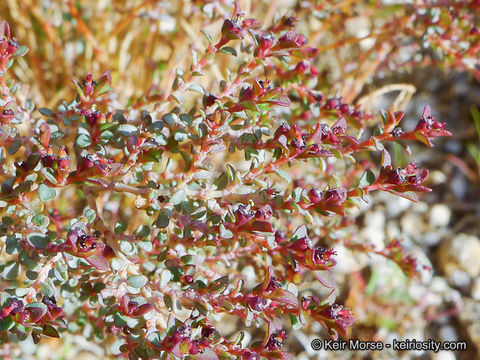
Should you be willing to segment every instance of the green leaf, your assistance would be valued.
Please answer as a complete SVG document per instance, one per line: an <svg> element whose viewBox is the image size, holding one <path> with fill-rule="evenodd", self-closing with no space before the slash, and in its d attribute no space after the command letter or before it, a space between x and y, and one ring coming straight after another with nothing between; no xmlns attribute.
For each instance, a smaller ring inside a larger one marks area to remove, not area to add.
<svg viewBox="0 0 480 360"><path fill-rule="evenodd" d="M292 327L296 330L300 329L302 326L301 322L300 321L299 316L291 313L289 315Z"/></svg>
<svg viewBox="0 0 480 360"><path fill-rule="evenodd" d="M56 193L55 189L51 188L44 184L40 184L38 190L38 194L41 201L44 202L54 199L56 195Z"/></svg>
<svg viewBox="0 0 480 360"><path fill-rule="evenodd" d="M367 169L360 179L358 187L366 187L372 184L376 181L376 178L374 173L371 169Z"/></svg>
<svg viewBox="0 0 480 360"><path fill-rule="evenodd" d="M228 184L228 177L226 173L225 172L221 172L223 173L214 181L213 185L217 187L215 188L218 190L222 190L226 188Z"/></svg>
<svg viewBox="0 0 480 360"><path fill-rule="evenodd" d="M164 114L162 117L163 122L167 124L167 125L171 125L175 124L178 120L178 116L176 114L172 113L166 113L168 114Z"/></svg>
<svg viewBox="0 0 480 360"><path fill-rule="evenodd" d="M58 183L56 178L54 170L51 168L42 168L41 170L41 174L50 182L53 184L57 184Z"/></svg>
<svg viewBox="0 0 480 360"><path fill-rule="evenodd" d="M49 222L49 218L48 218L41 214L38 214L34 216L31 221L40 229L45 227L48 226Z"/></svg>
<svg viewBox="0 0 480 360"><path fill-rule="evenodd" d="M224 46L226 47L221 48L220 52L221 51L223 53L235 56L237 56L237 52L235 48Z"/></svg>
<svg viewBox="0 0 480 360"><path fill-rule="evenodd" d="M129 124L122 124L118 127L118 131L121 135L126 136L126 137L137 133L137 129L138 130L136 126Z"/></svg>
<svg viewBox="0 0 480 360"><path fill-rule="evenodd" d="M43 334L47 336L56 338L60 338L60 336L57 330L58 329L56 329L50 325L44 325L43 330Z"/></svg>
<svg viewBox="0 0 480 360"><path fill-rule="evenodd" d="M93 223L96 217L96 214L94 210L90 208L86 208L83 213L84 213L84 215L87 219L89 223Z"/></svg>
<svg viewBox="0 0 480 360"><path fill-rule="evenodd" d="M32 308L30 309L36 308L41 309L44 314L46 313L48 308L47 307L44 303L40 302L30 302L32 303L28 303L25 307L27 309Z"/></svg>
<svg viewBox="0 0 480 360"><path fill-rule="evenodd" d="M286 172L282 170L278 169L276 169L275 172L281 179L288 183L292 182L291 181L291 176Z"/></svg>
<svg viewBox="0 0 480 360"><path fill-rule="evenodd" d="M226 229L224 225L222 224L220 224L220 234L222 238L228 239L233 237L233 234L230 230Z"/></svg>
<svg viewBox="0 0 480 360"><path fill-rule="evenodd" d="M136 251L136 249L135 245L128 241L121 241L120 244L120 248L123 253L128 256L132 256L135 255Z"/></svg>
<svg viewBox="0 0 480 360"><path fill-rule="evenodd" d="M170 199L170 203L173 205L176 205L180 203L186 199L186 194L184 190L182 189L174 193Z"/></svg>
<svg viewBox="0 0 480 360"><path fill-rule="evenodd" d="M188 139L188 135L184 129L179 129L174 135L174 140L178 142L183 142L187 140Z"/></svg>
<svg viewBox="0 0 480 360"><path fill-rule="evenodd" d="M136 236L141 237L143 238L148 236L149 235L151 230L149 226L147 225L141 225L136 229L135 234Z"/></svg>
<svg viewBox="0 0 480 360"><path fill-rule="evenodd" d="M129 320L118 312L116 314L115 312L114 319L115 325L118 327L123 327L127 325L127 320Z"/></svg>
<svg viewBox="0 0 480 360"><path fill-rule="evenodd" d="M115 226L114 231L117 235L124 232L127 228L127 224L125 222L121 221L120 221L115 224Z"/></svg>
<svg viewBox="0 0 480 360"><path fill-rule="evenodd" d="M229 183L234 182L235 178L235 170L232 165L228 164L226 166L226 170L228 177L228 181L231 182Z"/></svg>
<svg viewBox="0 0 480 360"><path fill-rule="evenodd" d="M214 43L213 42L211 35L203 29L200 30L201 32L204 36L208 42L210 44Z"/></svg>
<svg viewBox="0 0 480 360"><path fill-rule="evenodd" d="M416 131L415 136L416 138L423 143L428 146L431 147L433 146L431 142L424 134L417 132Z"/></svg>
<svg viewBox="0 0 480 360"><path fill-rule="evenodd" d="M113 260L112 258L111 266L114 271L118 271L122 269L125 265L123 261L124 260L122 260L118 258L114 258Z"/></svg>
<svg viewBox="0 0 480 360"><path fill-rule="evenodd" d="M15 322L10 316L5 318L0 321L0 331L7 331L11 329L15 324Z"/></svg>
<svg viewBox="0 0 480 360"><path fill-rule="evenodd" d="M166 294L165 293L163 297L164 303L165 305L168 310L171 311L173 310L173 301L170 295Z"/></svg>
<svg viewBox="0 0 480 360"><path fill-rule="evenodd" d="M40 233L31 233L27 235L27 239L30 244L36 248L40 248L42 249L46 247L50 240L48 236L44 234Z"/></svg>
<svg viewBox="0 0 480 360"><path fill-rule="evenodd" d="M17 50L13 55L13 57L18 57L23 56L28 53L29 49L25 46L24 45L20 45Z"/></svg>
<svg viewBox="0 0 480 360"><path fill-rule="evenodd" d="M244 101L240 104L247 110L248 110L256 112L260 112L260 111L259 107L255 103L247 101Z"/></svg>
<svg viewBox="0 0 480 360"><path fill-rule="evenodd" d="M133 287L136 288L140 288L146 285L146 284L148 280L144 275L132 275L134 276L129 276L127 279L128 284Z"/></svg>
<svg viewBox="0 0 480 360"><path fill-rule="evenodd" d="M76 145L81 148L85 148L91 145L92 143L90 138L89 135L85 134L79 134L79 135L76 140Z"/></svg>
<svg viewBox="0 0 480 360"><path fill-rule="evenodd" d="M194 306L202 315L207 316L208 316L208 312L209 313L207 309L204 305L199 302L195 301L194 304Z"/></svg>
<svg viewBox="0 0 480 360"><path fill-rule="evenodd" d="M201 94L205 94L205 89L200 85L196 84L191 84L187 90L193 91Z"/></svg>
<svg viewBox="0 0 480 360"><path fill-rule="evenodd" d="M43 107L39 109L39 112L43 115L49 117L53 116L53 112L50 109Z"/></svg>
<svg viewBox="0 0 480 360"><path fill-rule="evenodd" d="M169 223L169 217L164 214L166 213L160 212L157 218L156 223L156 224L158 228L165 228L167 227Z"/></svg>
<svg viewBox="0 0 480 360"><path fill-rule="evenodd" d="M20 246L18 240L15 236L7 236L6 240L5 241L6 248L6 252L11 255L15 254L16 253L20 250Z"/></svg>

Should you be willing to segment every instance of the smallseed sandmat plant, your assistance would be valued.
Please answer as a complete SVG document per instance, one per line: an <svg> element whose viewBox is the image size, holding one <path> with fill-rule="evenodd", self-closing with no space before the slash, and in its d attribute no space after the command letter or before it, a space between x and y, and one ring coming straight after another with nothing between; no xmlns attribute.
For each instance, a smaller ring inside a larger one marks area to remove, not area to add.
<svg viewBox="0 0 480 360"><path fill-rule="evenodd" d="M410 68L416 64L466 70L478 75L479 32L472 24L478 19L479 1L397 5L362 3L357 10L379 18L370 34L362 37L344 36L344 23L354 15L348 1L320 3L300 2L297 15L273 17L265 24L241 12L239 2L187 1L192 15L204 14L203 27L192 29L185 8L177 9L176 18L188 29L203 34L205 48L192 47L187 68L173 67L162 70L168 87L144 89L144 95L120 104L122 89L113 90L112 74L107 69L94 75L67 63L57 41L52 43L53 53L35 53L18 43L6 20L0 24L0 144L1 280L0 341L6 346L31 337L36 344L46 337L60 337L69 332L103 344L108 354L113 343L121 355L131 359L294 359L283 343L288 333L317 321L333 339L343 336L354 322L354 314L336 299L334 268L343 258L336 256L335 245L340 243L352 251L377 254L394 261L409 277L416 277L419 265L396 238L383 249L357 241L352 229L357 207L369 200L368 193L384 191L416 201L416 193L431 191L425 184L429 172L411 161L400 165L390 154L391 144L397 143L410 155L409 142L420 141L431 148L433 138L451 135L426 105L412 129L402 125L403 111L382 111L378 114L364 110L358 100L365 82L376 72ZM25 99L11 71L29 59L36 82L29 89L52 94L66 87L76 90L76 95L48 107ZM108 64L108 49L99 49L92 30L104 23L88 23L75 3L67 0L66 18L74 21L92 54ZM41 73L41 62L58 55L58 69L77 74L71 82L58 81L56 89ZM44 43L55 40L48 20L36 11L8 2L22 14L30 12L36 26L45 33ZM149 1L130 11L110 36L117 36ZM375 40L366 54L355 47L368 37ZM233 335L222 333L223 322L234 322L238 329ZM337 60L337 72L329 73L325 53ZM330 34L331 43L319 46L315 42L323 31ZM346 46L359 53L349 60L339 51ZM217 38L203 29L209 24L219 24ZM324 29L308 29L313 15ZM322 295L310 287L316 281L325 290ZM245 342L245 332L253 328L255 337ZM309 37L298 31L303 21Z"/></svg>

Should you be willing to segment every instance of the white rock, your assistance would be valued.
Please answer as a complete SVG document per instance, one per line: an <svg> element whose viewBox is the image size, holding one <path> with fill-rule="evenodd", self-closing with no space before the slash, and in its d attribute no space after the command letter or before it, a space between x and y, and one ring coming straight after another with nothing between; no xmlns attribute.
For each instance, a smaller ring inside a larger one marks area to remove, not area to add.
<svg viewBox="0 0 480 360"><path fill-rule="evenodd" d="M405 214L401 219L400 224L401 222L402 230L407 234L413 236L419 236L423 231L424 226L424 222L421 215L412 211L410 211Z"/></svg>
<svg viewBox="0 0 480 360"><path fill-rule="evenodd" d="M480 278L478 278L474 280L474 283L472 288L472 292L471 294L472 298L478 301L480 301Z"/></svg>
<svg viewBox="0 0 480 360"><path fill-rule="evenodd" d="M480 240L474 236L466 234L460 234L440 245L440 250L439 255L440 261L440 265L445 272L450 276L454 270L459 269L464 270L467 274L473 278L475 278L480 275Z"/></svg>
<svg viewBox="0 0 480 360"><path fill-rule="evenodd" d="M453 326L447 325L448 326L444 326L440 329L439 334L440 336L443 341L457 341L458 339L457 332L456 330Z"/></svg>
<svg viewBox="0 0 480 360"><path fill-rule="evenodd" d="M374 244L376 248L380 250L385 247L384 239L385 241L385 216L383 211L375 211L366 214L365 220L366 226L361 232L361 236L366 240Z"/></svg>
<svg viewBox="0 0 480 360"><path fill-rule="evenodd" d="M441 234L439 234L439 231L430 231L423 234L423 235L419 242L421 244L419 245L428 246L432 246L436 245L440 242L441 238Z"/></svg>
<svg viewBox="0 0 480 360"><path fill-rule="evenodd" d="M470 283L470 278L468 274L464 271L462 270L456 269L452 271L450 275L449 280L455 284L455 286L460 287L468 286Z"/></svg>
<svg viewBox="0 0 480 360"><path fill-rule="evenodd" d="M445 227L449 224L451 216L451 211L446 205L442 204L437 204L432 207L430 211L429 222L431 226L436 227Z"/></svg>
<svg viewBox="0 0 480 360"><path fill-rule="evenodd" d="M399 215L406 210L412 205L412 202L404 198L394 196L388 193L388 197L389 198L385 197L386 211L389 218L395 217Z"/></svg>
<svg viewBox="0 0 480 360"><path fill-rule="evenodd" d="M436 360L455 360L456 358L454 352L450 351L440 351L437 353L433 353L433 359Z"/></svg>

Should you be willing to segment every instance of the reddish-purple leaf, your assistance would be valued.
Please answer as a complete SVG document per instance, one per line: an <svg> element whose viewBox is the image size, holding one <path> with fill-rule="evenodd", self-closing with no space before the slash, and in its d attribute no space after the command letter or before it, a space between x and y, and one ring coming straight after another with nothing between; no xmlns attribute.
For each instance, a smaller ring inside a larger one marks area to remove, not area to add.
<svg viewBox="0 0 480 360"><path fill-rule="evenodd" d="M110 267L109 263L107 259L101 255L97 254L94 255L86 258L85 259L86 261L97 269L102 271L106 271L110 269Z"/></svg>

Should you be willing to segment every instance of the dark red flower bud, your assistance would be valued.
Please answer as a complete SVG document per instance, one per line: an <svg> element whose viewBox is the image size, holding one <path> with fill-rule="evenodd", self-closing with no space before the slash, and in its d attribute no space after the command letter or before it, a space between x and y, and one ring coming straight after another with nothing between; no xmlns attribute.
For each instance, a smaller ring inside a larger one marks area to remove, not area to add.
<svg viewBox="0 0 480 360"><path fill-rule="evenodd" d="M263 311L266 307L267 305L267 300L261 297L254 295L249 295L246 301L246 304L252 309L259 312Z"/></svg>
<svg viewBox="0 0 480 360"><path fill-rule="evenodd" d="M286 332L282 329L280 332L272 334L266 343L264 348L268 351L273 351L278 349L283 346L283 343L286 337Z"/></svg>
<svg viewBox="0 0 480 360"><path fill-rule="evenodd" d="M93 127L99 123L99 119L101 118L102 114L97 110L81 110L81 112L80 112L85 118L90 126L91 127Z"/></svg>
<svg viewBox="0 0 480 360"><path fill-rule="evenodd" d="M356 111L352 112L351 116L355 118L363 118L363 111L359 110L354 110Z"/></svg>
<svg viewBox="0 0 480 360"><path fill-rule="evenodd" d="M297 140L299 139L293 138L291 142L291 145L297 154L298 153L304 151L306 148L305 141L304 143L303 139Z"/></svg>
<svg viewBox="0 0 480 360"><path fill-rule="evenodd" d="M82 172L86 171L93 167L94 171L94 175L96 175L95 172L105 175L109 173L111 169L112 160L101 157L96 154L85 154L87 155L81 156L77 164L77 171Z"/></svg>
<svg viewBox="0 0 480 360"><path fill-rule="evenodd" d="M279 38L277 45L278 47L283 49L288 48L296 48L304 46L307 42L307 39L302 35L294 31L288 31Z"/></svg>
<svg viewBox="0 0 480 360"><path fill-rule="evenodd" d="M70 162L70 157L67 155L64 156L59 158L58 161L59 168L63 170L68 170Z"/></svg>
<svg viewBox="0 0 480 360"><path fill-rule="evenodd" d="M387 180L387 183L398 185L404 183L406 179L405 174L405 173L402 168L398 168L394 170L391 170L390 175Z"/></svg>
<svg viewBox="0 0 480 360"><path fill-rule="evenodd" d="M19 44L12 40L9 40L8 43L7 47L5 51L5 54L8 56L12 56L10 55L16 54L14 53L18 50Z"/></svg>
<svg viewBox="0 0 480 360"><path fill-rule="evenodd" d="M245 29L255 28L262 24L259 22L261 21L257 21L259 20L253 18L249 18L242 21L242 27Z"/></svg>
<svg viewBox="0 0 480 360"><path fill-rule="evenodd" d="M322 193L317 190L316 188L313 188L308 192L308 196L311 203L316 203L322 200Z"/></svg>
<svg viewBox="0 0 480 360"><path fill-rule="evenodd" d="M266 292L271 292L276 290L280 288L281 288L281 283L277 281L275 277L272 277L270 280L270 281L265 289Z"/></svg>
<svg viewBox="0 0 480 360"><path fill-rule="evenodd" d="M183 283L184 282L186 283L189 284L193 283L194 279L194 276L192 275L186 275L182 276Z"/></svg>
<svg viewBox="0 0 480 360"><path fill-rule="evenodd" d="M189 326L185 325L182 325L176 329L174 333L180 338L182 339L190 336L191 332L191 328Z"/></svg>
<svg viewBox="0 0 480 360"><path fill-rule="evenodd" d="M139 308L139 306L137 302L133 301L129 301L127 307L127 312L130 316L130 314L134 314Z"/></svg>
<svg viewBox="0 0 480 360"><path fill-rule="evenodd" d="M417 185L425 181L429 174L428 170L418 168L418 167L415 162L411 161L405 168L406 172L407 182L410 184Z"/></svg>
<svg viewBox="0 0 480 360"><path fill-rule="evenodd" d="M339 108L340 112L345 115L349 115L351 111L351 109L349 105L344 103L345 104L341 104Z"/></svg>
<svg viewBox="0 0 480 360"><path fill-rule="evenodd" d="M248 211L246 206L241 204L238 207L237 211L235 213L236 220L235 224L238 226L241 226L247 223L254 217L255 213L252 211Z"/></svg>
<svg viewBox="0 0 480 360"><path fill-rule="evenodd" d="M259 57L263 57L266 52L271 48L272 48L274 44L275 38L271 33L264 32L260 34L260 43L258 55Z"/></svg>
<svg viewBox="0 0 480 360"><path fill-rule="evenodd" d="M14 315L23 310L24 306L23 301L17 298L10 298L10 300L9 298L0 312L0 319L2 319L11 314Z"/></svg>
<svg viewBox="0 0 480 360"><path fill-rule="evenodd" d="M340 105L340 103L338 99L336 98L330 98L326 100L325 104L325 108L329 110L337 109Z"/></svg>
<svg viewBox="0 0 480 360"><path fill-rule="evenodd" d="M317 249L316 247L313 257L314 262L315 260L315 264L325 264L330 260L331 256L335 255L336 254L334 250L332 249L326 249L322 247L318 247Z"/></svg>
<svg viewBox="0 0 480 360"><path fill-rule="evenodd" d="M49 297L45 296L44 296L42 300L42 302L46 305L47 305L48 310L46 316L47 319L51 321L55 320L57 318L62 314L63 310L61 307L57 306L57 302L54 296Z"/></svg>
<svg viewBox="0 0 480 360"><path fill-rule="evenodd" d="M199 346L200 342L199 340L195 340L191 342L191 346L189 350L189 354L192 355L196 355L200 353L201 352Z"/></svg>
<svg viewBox="0 0 480 360"><path fill-rule="evenodd" d="M292 17L287 17L282 20L282 23L285 27L290 28L294 28L296 25L298 21L298 18L296 17L294 17L290 16Z"/></svg>
<svg viewBox="0 0 480 360"><path fill-rule="evenodd" d="M210 325L204 325L206 326L202 327L201 334L203 338L207 339L213 337L213 336L216 332L216 328Z"/></svg>
<svg viewBox="0 0 480 360"><path fill-rule="evenodd" d="M243 31L240 25L235 21L231 19L225 19L221 30L222 34L226 39L231 40L239 39L243 39Z"/></svg>
<svg viewBox="0 0 480 360"><path fill-rule="evenodd" d="M394 137L401 137L404 133L403 129L400 127L398 126L394 128L391 133Z"/></svg>
<svg viewBox="0 0 480 360"><path fill-rule="evenodd" d="M301 303L302 309L306 310L310 305L317 305L321 303L320 299L317 298L319 297L313 296L307 296L309 297L303 296L301 300Z"/></svg>
<svg viewBox="0 0 480 360"><path fill-rule="evenodd" d="M207 94L205 94L203 98L203 105L206 107L212 106L218 98L213 94L209 93Z"/></svg>
<svg viewBox="0 0 480 360"><path fill-rule="evenodd" d="M312 91L311 93L315 101L318 102L322 101L323 97L322 93L317 91Z"/></svg>
<svg viewBox="0 0 480 360"><path fill-rule="evenodd" d="M249 351L251 350L247 350L242 353L242 359L245 360L260 360L260 355L255 352Z"/></svg>
<svg viewBox="0 0 480 360"><path fill-rule="evenodd" d="M311 249L313 245L311 239L307 236L305 236L297 240L289 246L289 248L294 250L302 252L306 250L307 249Z"/></svg>
<svg viewBox="0 0 480 360"><path fill-rule="evenodd" d="M92 74L88 73L86 76L86 78L82 81L84 88L84 94L87 96L89 96L93 94L96 84L96 83L97 82L93 81Z"/></svg>
<svg viewBox="0 0 480 360"><path fill-rule="evenodd" d="M43 154L40 159L42 163L43 166L52 168L57 161L57 156L56 156L52 154Z"/></svg>
<svg viewBox="0 0 480 360"><path fill-rule="evenodd" d="M57 304L57 302L54 296L49 297L45 296L44 296L42 300L42 302L48 306L56 306Z"/></svg>
<svg viewBox="0 0 480 360"><path fill-rule="evenodd" d="M334 304L330 306L329 310L331 318L343 329L346 329L346 327L351 326L354 322L354 318L349 310L345 308L342 306L335 304Z"/></svg>
<svg viewBox="0 0 480 360"><path fill-rule="evenodd" d="M347 195L346 189L344 188L333 188L329 190L327 190L324 194L324 200L326 203L339 204L343 203L346 199Z"/></svg>
<svg viewBox="0 0 480 360"><path fill-rule="evenodd" d="M416 126L415 131L419 130L427 133L431 130L433 129L438 130L445 130L446 124L439 121L434 117L430 115L428 116L422 116L422 117L419 121Z"/></svg>
<svg viewBox="0 0 480 360"><path fill-rule="evenodd" d="M277 139L282 135L287 135L291 129L290 126L285 123L282 123L277 129L275 132L274 137L276 139Z"/></svg>
<svg viewBox="0 0 480 360"><path fill-rule="evenodd" d="M302 60L295 66L294 70L293 70L295 74L299 75L304 76L306 71L309 69L309 65L303 60Z"/></svg>
<svg viewBox="0 0 480 360"><path fill-rule="evenodd" d="M2 114L2 118L8 121L12 121L15 116L15 111L12 109L4 109Z"/></svg>
<svg viewBox="0 0 480 360"><path fill-rule="evenodd" d="M105 245L102 241L98 241L95 237L91 235L87 235L83 230L76 228L70 231L67 236L67 241L64 246L68 245L67 252L69 248L70 248L74 255L81 257L88 257L94 254L98 254L103 252Z"/></svg>
<svg viewBox="0 0 480 360"><path fill-rule="evenodd" d="M308 153L309 155L318 156L330 156L334 155L329 151L330 150L324 149L318 144L312 144L308 149Z"/></svg>
<svg viewBox="0 0 480 360"><path fill-rule="evenodd" d="M273 213L272 209L270 205L267 205L262 208L257 210L255 213L255 218L258 220L269 220Z"/></svg>
<svg viewBox="0 0 480 360"><path fill-rule="evenodd" d="M275 241L278 243L284 242L286 240L286 236L285 232L281 231L277 230L279 231L276 231L274 237L275 235Z"/></svg>

